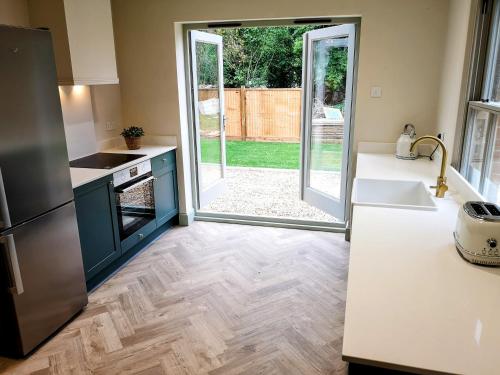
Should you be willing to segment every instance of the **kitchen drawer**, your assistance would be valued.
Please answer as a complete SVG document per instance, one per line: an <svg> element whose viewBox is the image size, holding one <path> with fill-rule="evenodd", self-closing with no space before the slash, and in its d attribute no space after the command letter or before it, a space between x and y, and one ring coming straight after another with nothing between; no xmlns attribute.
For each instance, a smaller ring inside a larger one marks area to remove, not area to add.
<svg viewBox="0 0 500 375"><path fill-rule="evenodd" d="M121 242L121 246L122 254L126 252L136 245L142 241L158 227L155 220L153 221L144 226Z"/></svg>
<svg viewBox="0 0 500 375"><path fill-rule="evenodd" d="M164 154L158 156L152 159L151 162L153 174L155 176L163 173L169 170L175 169L176 163L176 156L175 149Z"/></svg>

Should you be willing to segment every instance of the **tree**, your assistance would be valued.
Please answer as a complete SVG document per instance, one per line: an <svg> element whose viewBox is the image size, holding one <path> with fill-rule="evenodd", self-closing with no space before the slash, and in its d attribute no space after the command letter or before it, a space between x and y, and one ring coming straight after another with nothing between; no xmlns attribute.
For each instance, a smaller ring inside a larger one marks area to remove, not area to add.
<svg viewBox="0 0 500 375"><path fill-rule="evenodd" d="M217 46L213 44L201 43L196 43L196 54L197 70L199 85L205 87L212 87L217 84L218 77L217 54Z"/></svg>
<svg viewBox="0 0 500 375"><path fill-rule="evenodd" d="M278 27L224 28L209 31L223 36L224 80L225 87L231 87L236 88L241 86L252 87L285 88L301 87L303 34L324 26L281 26ZM334 104L343 100L343 95L335 94L345 91L345 81L347 62L347 50L342 48L331 48L324 78L327 95L325 103Z"/></svg>
<svg viewBox="0 0 500 375"><path fill-rule="evenodd" d="M278 27L254 28L220 29L213 31L223 37L224 43L224 70L226 87L237 87L241 86L254 87L299 87L301 83L301 42L297 45L296 40L302 40L302 34L314 28L310 26L302 26L300 27Z"/></svg>

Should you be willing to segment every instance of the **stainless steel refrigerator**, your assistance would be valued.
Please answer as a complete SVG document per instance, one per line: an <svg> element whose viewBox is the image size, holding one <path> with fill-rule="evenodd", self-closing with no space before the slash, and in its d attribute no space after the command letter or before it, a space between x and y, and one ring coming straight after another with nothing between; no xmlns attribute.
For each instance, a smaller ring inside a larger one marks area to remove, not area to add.
<svg viewBox="0 0 500 375"><path fill-rule="evenodd" d="M87 296L65 137L51 38L49 31L17 28L0 25L0 350L2 354L23 356L29 353L82 309L87 303Z"/></svg>

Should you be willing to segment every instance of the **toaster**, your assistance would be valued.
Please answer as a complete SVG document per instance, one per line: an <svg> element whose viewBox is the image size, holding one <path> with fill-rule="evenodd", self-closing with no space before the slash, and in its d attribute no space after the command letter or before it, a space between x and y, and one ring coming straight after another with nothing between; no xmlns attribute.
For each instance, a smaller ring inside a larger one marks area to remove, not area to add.
<svg viewBox="0 0 500 375"><path fill-rule="evenodd" d="M489 266L500 266L500 253L499 249L500 233L500 207L493 203L474 201L470 201L465 203L459 211L454 236L457 250L464 259L475 264Z"/></svg>

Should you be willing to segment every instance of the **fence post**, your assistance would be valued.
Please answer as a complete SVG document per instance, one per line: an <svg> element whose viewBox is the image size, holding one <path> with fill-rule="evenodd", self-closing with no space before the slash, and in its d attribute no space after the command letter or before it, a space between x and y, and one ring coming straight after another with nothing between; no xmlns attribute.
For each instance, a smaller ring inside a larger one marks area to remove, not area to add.
<svg viewBox="0 0 500 375"><path fill-rule="evenodd" d="M245 86L241 86L240 89L240 117L241 137L242 141L246 141L247 132L246 125L246 90Z"/></svg>

